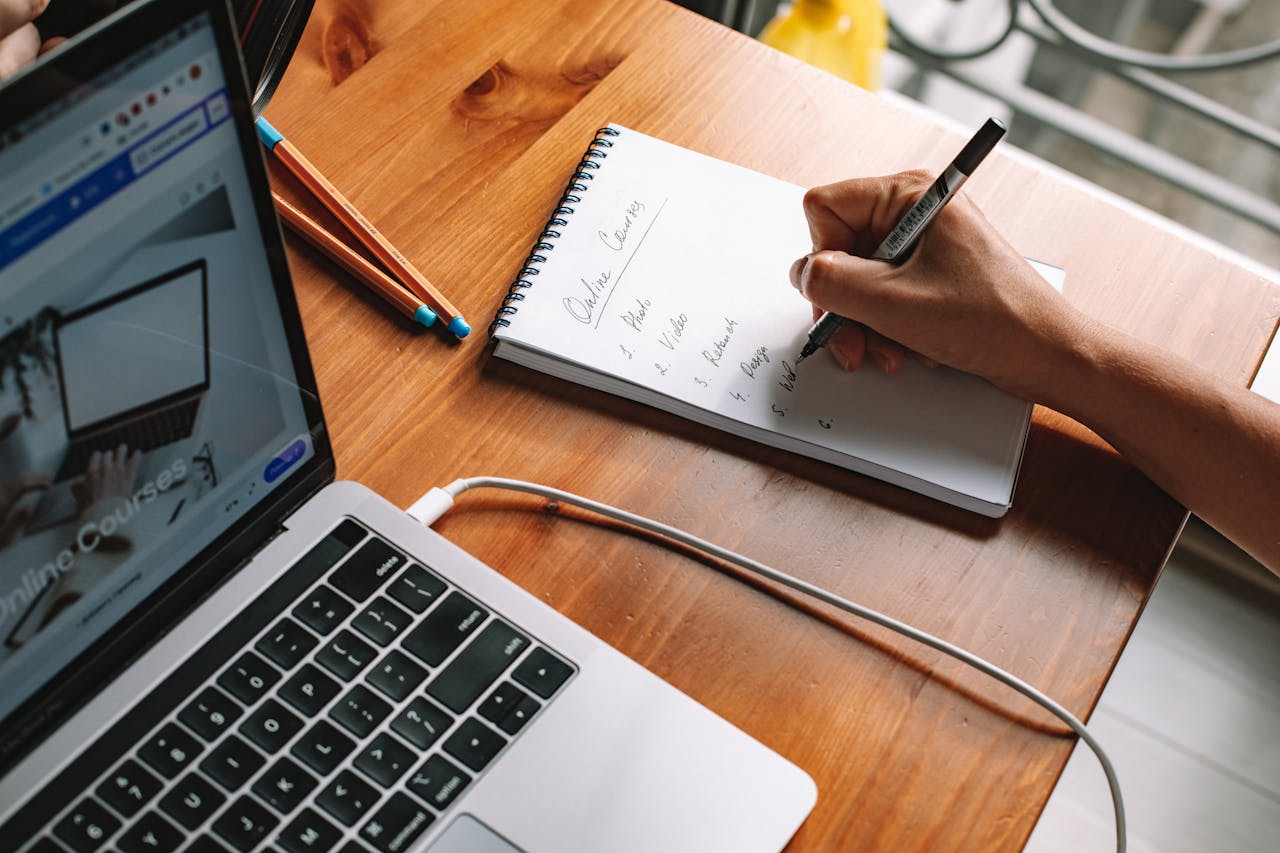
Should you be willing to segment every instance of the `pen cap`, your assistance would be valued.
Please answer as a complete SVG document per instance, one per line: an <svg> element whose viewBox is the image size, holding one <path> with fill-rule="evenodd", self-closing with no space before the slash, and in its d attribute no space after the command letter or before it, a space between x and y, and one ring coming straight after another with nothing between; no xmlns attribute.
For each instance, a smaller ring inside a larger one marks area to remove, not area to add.
<svg viewBox="0 0 1280 853"><path fill-rule="evenodd" d="M999 120L993 117L986 121L954 159L953 164L958 170L967 176L971 174L1003 136L1006 131L1006 126Z"/></svg>

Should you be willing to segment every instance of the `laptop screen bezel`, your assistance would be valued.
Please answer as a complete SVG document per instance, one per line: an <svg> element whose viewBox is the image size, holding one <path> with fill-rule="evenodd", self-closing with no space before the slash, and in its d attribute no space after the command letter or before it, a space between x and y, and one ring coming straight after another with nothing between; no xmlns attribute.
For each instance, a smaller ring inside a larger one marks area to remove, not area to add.
<svg viewBox="0 0 1280 853"><path fill-rule="evenodd" d="M230 10L224 0L144 0L114 14L44 57L41 61L0 87L0 137L58 100L91 83L99 75L202 12L209 12L238 142L243 158L313 448L313 455L248 513L214 538L192 561L177 569L167 581L64 668L50 674L43 685L0 723L0 773L8 770L231 575L280 529L286 516L335 478L335 464L289 271L281 230L272 203L267 170L253 124L254 116Z"/></svg>

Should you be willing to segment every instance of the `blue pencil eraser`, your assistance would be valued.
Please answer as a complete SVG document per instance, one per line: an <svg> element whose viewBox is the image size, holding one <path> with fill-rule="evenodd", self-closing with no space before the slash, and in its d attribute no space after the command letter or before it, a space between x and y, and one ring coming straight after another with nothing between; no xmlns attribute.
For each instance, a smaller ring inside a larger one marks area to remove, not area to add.
<svg viewBox="0 0 1280 853"><path fill-rule="evenodd" d="M471 328L460 315L451 321L448 326L448 330L460 338L466 337L471 332Z"/></svg>
<svg viewBox="0 0 1280 853"><path fill-rule="evenodd" d="M259 117L256 121L255 125L259 136L262 143L270 149L274 148L276 144L283 140L283 136L263 117Z"/></svg>
<svg viewBox="0 0 1280 853"><path fill-rule="evenodd" d="M430 327L436 322L438 315L433 310L423 304L418 308L412 318L425 327Z"/></svg>

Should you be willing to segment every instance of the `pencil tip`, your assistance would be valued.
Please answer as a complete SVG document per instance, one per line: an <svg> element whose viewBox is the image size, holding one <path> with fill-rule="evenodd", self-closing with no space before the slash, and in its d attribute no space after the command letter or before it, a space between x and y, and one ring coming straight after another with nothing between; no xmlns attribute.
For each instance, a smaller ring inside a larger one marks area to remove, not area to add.
<svg viewBox="0 0 1280 853"><path fill-rule="evenodd" d="M275 145L282 141L283 137L265 118L260 116L255 123L256 130L262 143L269 149L274 149Z"/></svg>
<svg viewBox="0 0 1280 853"><path fill-rule="evenodd" d="M420 305L414 314L413 319L424 327L429 327L433 325L437 319L437 314L425 305Z"/></svg>
<svg viewBox="0 0 1280 853"><path fill-rule="evenodd" d="M448 326L449 330L459 338L464 338L471 332L471 328L461 316L457 316L450 321Z"/></svg>

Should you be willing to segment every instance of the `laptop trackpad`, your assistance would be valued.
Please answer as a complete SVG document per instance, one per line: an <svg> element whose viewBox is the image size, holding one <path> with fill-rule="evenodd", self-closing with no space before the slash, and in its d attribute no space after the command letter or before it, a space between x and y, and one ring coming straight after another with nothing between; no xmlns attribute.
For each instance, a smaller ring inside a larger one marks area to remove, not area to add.
<svg viewBox="0 0 1280 853"><path fill-rule="evenodd" d="M522 853L521 849L512 845L469 814L462 814L426 849L431 853Z"/></svg>

